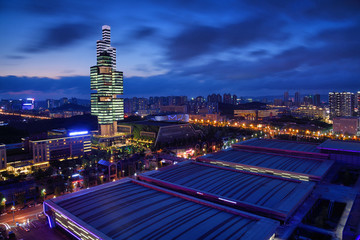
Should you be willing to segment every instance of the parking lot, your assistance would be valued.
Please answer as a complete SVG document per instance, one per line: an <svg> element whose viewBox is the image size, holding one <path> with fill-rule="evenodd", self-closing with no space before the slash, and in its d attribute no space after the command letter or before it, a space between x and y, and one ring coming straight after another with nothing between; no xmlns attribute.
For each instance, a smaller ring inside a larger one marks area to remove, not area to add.
<svg viewBox="0 0 360 240"><path fill-rule="evenodd" d="M30 217L30 216L23 217L23 214L17 216L16 221L16 226L12 226L10 231L12 231L15 233L16 239L31 240L40 240L47 239L56 240L67 239L71 240L72 238L68 236L62 231L58 229L50 229L46 217L42 213L38 213ZM8 217L2 216L2 221L8 218L12 219L10 213ZM10 225L13 225L11 221L9 221Z"/></svg>
<svg viewBox="0 0 360 240"><path fill-rule="evenodd" d="M44 218L40 218L39 220L35 220L29 223L29 231L27 231L22 227L19 226L12 229L18 239L31 240L41 240L45 239L58 240L66 239L64 240L71 240L71 238L69 237L61 231L57 229L50 229L48 225L47 220Z"/></svg>

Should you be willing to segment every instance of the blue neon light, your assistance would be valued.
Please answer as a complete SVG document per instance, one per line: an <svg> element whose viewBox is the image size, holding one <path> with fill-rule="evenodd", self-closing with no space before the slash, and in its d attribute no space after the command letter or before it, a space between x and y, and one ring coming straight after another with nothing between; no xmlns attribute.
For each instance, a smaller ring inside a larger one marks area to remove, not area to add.
<svg viewBox="0 0 360 240"><path fill-rule="evenodd" d="M78 131L74 132L71 132L70 131L69 136L73 136L84 135L90 133L87 131Z"/></svg>
<svg viewBox="0 0 360 240"><path fill-rule="evenodd" d="M46 212L45 207L46 204L44 202L43 207L43 211L45 215L47 218L50 228L53 228L54 226L52 224L50 217Z"/></svg>

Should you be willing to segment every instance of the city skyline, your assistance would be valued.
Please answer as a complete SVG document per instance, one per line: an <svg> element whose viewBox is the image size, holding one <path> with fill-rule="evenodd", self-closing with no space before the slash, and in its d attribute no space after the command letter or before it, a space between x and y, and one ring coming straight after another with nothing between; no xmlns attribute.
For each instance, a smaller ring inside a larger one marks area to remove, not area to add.
<svg viewBox="0 0 360 240"><path fill-rule="evenodd" d="M124 97L141 97L179 95L194 96L205 96L212 93L231 93L240 96L262 96L281 95L288 90L292 96L297 91L303 94L316 94L327 95L329 91L349 91L356 92L360 87L359 79L360 75L359 59L360 19L357 13L360 5L357 1L340 2L336 1L303 1L295 2L279 1L264 3L244 1L222 4L215 1L198 1L192 2L174 1L170 3L152 2L141 2L134 4L129 2L111 3L112 7L97 2L77 3L63 1L50 4L44 2L21 1L17 2L2 2L0 9L4 35L1 40L0 67L0 97L13 99L31 97L42 100L67 96L89 99L90 93L88 66L95 65L94 43L97 39L97 29L104 24L111 25L113 32L113 44L118 50L118 69L124 70Z"/></svg>

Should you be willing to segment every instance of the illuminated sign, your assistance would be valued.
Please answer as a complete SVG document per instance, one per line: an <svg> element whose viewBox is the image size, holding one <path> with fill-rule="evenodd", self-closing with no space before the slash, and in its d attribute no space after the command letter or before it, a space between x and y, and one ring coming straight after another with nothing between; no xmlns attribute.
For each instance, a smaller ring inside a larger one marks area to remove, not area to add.
<svg viewBox="0 0 360 240"><path fill-rule="evenodd" d="M74 132L71 132L70 131L69 136L73 136L84 135L90 133L87 131L78 131Z"/></svg>

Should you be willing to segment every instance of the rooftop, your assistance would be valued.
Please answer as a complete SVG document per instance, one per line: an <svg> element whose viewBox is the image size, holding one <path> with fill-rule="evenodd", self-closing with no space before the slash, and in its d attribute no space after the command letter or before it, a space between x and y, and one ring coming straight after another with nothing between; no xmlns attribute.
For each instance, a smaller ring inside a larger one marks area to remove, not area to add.
<svg viewBox="0 0 360 240"><path fill-rule="evenodd" d="M103 165L108 167L112 165L114 165L110 162L102 159L98 161L98 164Z"/></svg>
<svg viewBox="0 0 360 240"><path fill-rule="evenodd" d="M208 199L244 209L244 210L281 220L285 220L298 206L311 191L315 184L311 182L306 182L261 174L251 173L207 164L190 162L186 162L180 163L171 168L151 172L139 176L140 179L155 183L169 188L181 190L191 194L204 197Z"/></svg>
<svg viewBox="0 0 360 240"><path fill-rule="evenodd" d="M67 136L55 136L57 135L45 137L38 139L34 140L30 140L30 142L40 142L53 140L68 139L78 138L85 137L91 137L91 134L85 134L81 135Z"/></svg>
<svg viewBox="0 0 360 240"><path fill-rule="evenodd" d="M301 142L289 141L280 140L268 139L260 139L256 138L245 141L234 145L242 145L266 148L280 149L287 150L305 152L312 152L317 153L321 152L317 148L318 144L314 143Z"/></svg>
<svg viewBox="0 0 360 240"><path fill-rule="evenodd" d="M185 122L171 122L155 121L136 121L132 122L125 122L119 123L119 125L126 124L133 124L146 125L162 127L169 126L184 124L188 124Z"/></svg>
<svg viewBox="0 0 360 240"><path fill-rule="evenodd" d="M279 175L285 177L297 178L301 180L305 180L308 178L311 180L320 180L333 164L333 161L313 158L292 156L280 154L261 152L252 150L240 149L231 149L223 151L206 155L197 159L198 161L211 163L219 165L235 167L235 168L253 171L257 172L261 172Z"/></svg>
<svg viewBox="0 0 360 240"><path fill-rule="evenodd" d="M82 227L78 232L89 232L103 239L201 239L211 239L215 238L222 239L232 238L237 239L269 239L279 224L279 222L197 199L131 179L124 179L118 181L105 184L92 188L46 201L45 206L54 208L57 224L65 224L71 221L68 226L73 229L75 225Z"/></svg>
<svg viewBox="0 0 360 240"><path fill-rule="evenodd" d="M337 151L354 152L360 153L360 142L350 141L332 140L328 140L317 146L318 149L331 150Z"/></svg>

